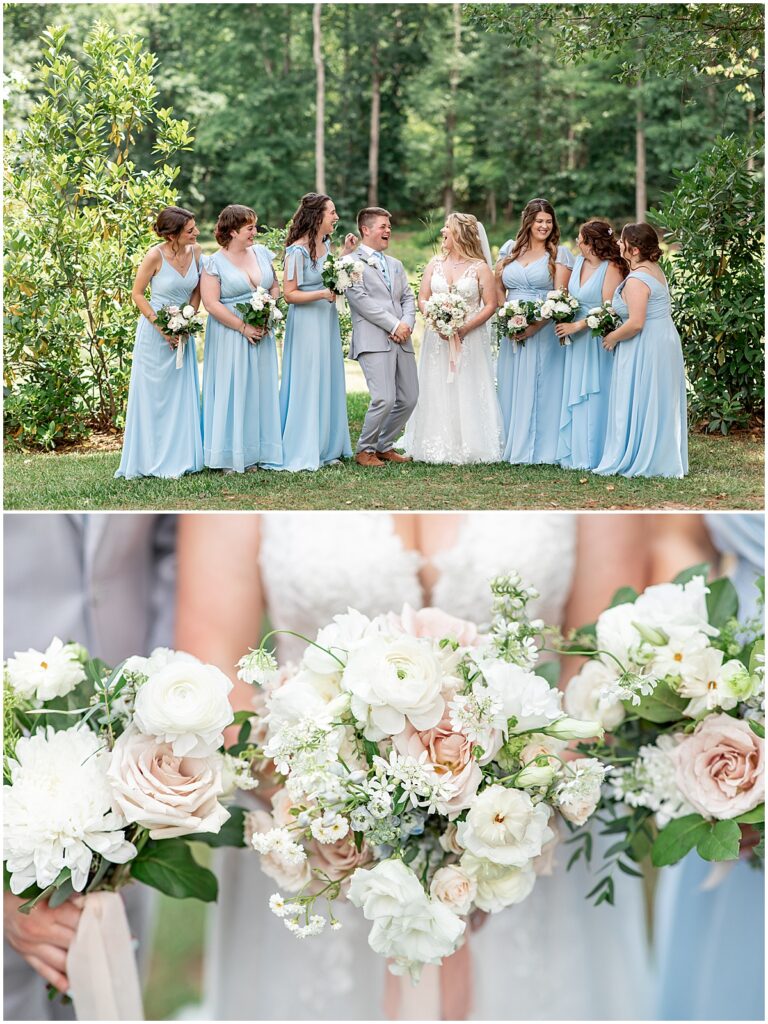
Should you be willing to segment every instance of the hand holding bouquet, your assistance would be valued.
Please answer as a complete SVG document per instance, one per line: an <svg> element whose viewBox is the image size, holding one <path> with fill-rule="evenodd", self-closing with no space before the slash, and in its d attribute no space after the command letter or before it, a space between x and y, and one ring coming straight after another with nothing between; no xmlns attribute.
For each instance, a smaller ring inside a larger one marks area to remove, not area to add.
<svg viewBox="0 0 768 1024"><path fill-rule="evenodd" d="M539 643L547 632L542 621L528 619L525 605L538 595L515 575L493 580L494 618L489 633L434 608L369 618L352 609L319 631L296 670L282 676L263 647L240 660L240 677L266 687L266 756L273 759L285 782L272 799L272 811L246 814L246 835L261 857L262 868L281 888L270 899L271 910L300 938L341 927L333 909L334 900L346 897L371 923L369 946L392 961L391 971L417 978L424 963L438 964L458 948L473 909L495 913L528 897L557 837L556 815L581 825L598 802L605 767L594 757L566 761L561 754L568 740L599 735L597 724L565 717L560 691L548 682L552 665L539 665ZM317 908L326 903L327 919Z"/></svg>
<svg viewBox="0 0 768 1024"><path fill-rule="evenodd" d="M603 337L620 326L622 322L620 317L613 306L609 301L605 301L598 307L593 308L589 310L586 318L586 322L591 331L592 337Z"/></svg>
<svg viewBox="0 0 768 1024"><path fill-rule="evenodd" d="M250 300L246 303L236 303L235 308L242 318L245 324L256 327L262 332L262 336L268 333L274 323L283 320L283 314L278 305L278 299L274 297L260 285L252 292Z"/></svg>
<svg viewBox="0 0 768 1024"><path fill-rule="evenodd" d="M323 266L322 275L323 284L337 295L341 295L352 286L362 282L365 267L363 260L354 259L352 255L337 257L329 253Z"/></svg>
<svg viewBox="0 0 768 1024"><path fill-rule="evenodd" d="M518 337L537 319L538 307L537 302L521 300L508 300L501 306L496 315L497 321L497 330L499 337L509 337L518 345L525 346L525 339Z"/></svg>
<svg viewBox="0 0 768 1024"><path fill-rule="evenodd" d="M545 299L538 303L536 319L541 320L551 320L557 323L573 323L580 306L579 301L568 293L567 288L548 291ZM561 346L572 344L569 336L559 338Z"/></svg>
<svg viewBox="0 0 768 1024"><path fill-rule="evenodd" d="M203 314L196 310L190 303L182 307L172 304L160 308L156 313L155 326L164 334L172 339L171 346L177 349L176 366L178 370L183 364L184 348L189 335L202 328L204 324Z"/></svg>
<svg viewBox="0 0 768 1024"><path fill-rule="evenodd" d="M461 340L457 332L467 322L469 311L465 299L454 288L446 292L433 293L425 303L424 314L427 326L449 342L449 366L447 382L451 383L459 367L461 352Z"/></svg>

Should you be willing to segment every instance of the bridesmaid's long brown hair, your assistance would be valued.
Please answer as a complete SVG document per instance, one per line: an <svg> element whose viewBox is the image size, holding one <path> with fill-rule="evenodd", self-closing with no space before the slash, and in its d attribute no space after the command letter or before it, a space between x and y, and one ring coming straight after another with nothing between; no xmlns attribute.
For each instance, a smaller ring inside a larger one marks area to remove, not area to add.
<svg viewBox="0 0 768 1024"><path fill-rule="evenodd" d="M613 230L608 223L598 220L590 220L581 226L580 233L585 243L589 245L595 255L601 260L613 263L620 271L622 278L626 277L629 272L629 266L627 262L622 256Z"/></svg>
<svg viewBox="0 0 768 1024"><path fill-rule="evenodd" d="M310 258L314 264L317 260L319 255L316 251L316 237L319 226L324 216L325 207L331 200L328 195L311 192L304 195L301 199L298 207L289 224L285 245L286 248L302 237L307 236Z"/></svg>
<svg viewBox="0 0 768 1024"><path fill-rule="evenodd" d="M553 224L552 230L546 241L545 246L549 255L549 268L553 283L555 279L557 253L560 237L560 231L554 208L546 199L536 198L528 202L523 211L521 221L521 225L509 255L497 263L496 274L499 280L504 269L507 265L522 256L531 246L531 238L533 225L538 214L545 213L551 216Z"/></svg>

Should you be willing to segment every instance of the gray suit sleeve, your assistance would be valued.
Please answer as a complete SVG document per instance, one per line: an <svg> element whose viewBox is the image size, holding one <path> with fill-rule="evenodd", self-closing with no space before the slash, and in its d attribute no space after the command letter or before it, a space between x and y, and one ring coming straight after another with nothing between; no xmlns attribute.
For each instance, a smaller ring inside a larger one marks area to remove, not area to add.
<svg viewBox="0 0 768 1024"><path fill-rule="evenodd" d="M363 282L346 289L345 296L352 310L366 320L389 333L393 331L400 321L394 314L380 306L366 291Z"/></svg>
<svg viewBox="0 0 768 1024"><path fill-rule="evenodd" d="M401 295L402 315L402 321L408 325L412 330L415 325L416 313L416 307L414 295L409 283L407 275L401 264L401 273L403 281L403 286Z"/></svg>
<svg viewBox="0 0 768 1024"><path fill-rule="evenodd" d="M149 632L149 645L147 653L157 646L173 646L176 596L175 592L176 574L176 515L160 515L156 524L153 542L153 574L151 600L152 610Z"/></svg>

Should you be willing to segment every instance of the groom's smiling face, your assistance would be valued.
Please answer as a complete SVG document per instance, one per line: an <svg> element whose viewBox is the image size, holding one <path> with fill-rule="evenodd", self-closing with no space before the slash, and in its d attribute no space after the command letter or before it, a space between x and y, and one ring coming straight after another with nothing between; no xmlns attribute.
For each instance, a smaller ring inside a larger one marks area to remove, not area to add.
<svg viewBox="0 0 768 1024"><path fill-rule="evenodd" d="M375 219L369 226L362 229L362 239L363 243L376 251L384 251L388 246L391 234L391 224L389 218L381 216Z"/></svg>

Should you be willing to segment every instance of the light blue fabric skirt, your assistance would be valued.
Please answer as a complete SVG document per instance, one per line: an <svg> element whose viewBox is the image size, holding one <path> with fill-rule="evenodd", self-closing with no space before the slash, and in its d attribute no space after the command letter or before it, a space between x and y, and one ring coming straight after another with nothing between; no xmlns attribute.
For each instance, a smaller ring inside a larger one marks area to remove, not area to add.
<svg viewBox="0 0 768 1024"><path fill-rule="evenodd" d="M547 324L521 346L507 342L511 349L505 361L503 378L500 353L499 384L500 404L508 409L509 423L502 460L515 464L556 463L557 456L565 358L565 349L560 344L552 324Z"/></svg>
<svg viewBox="0 0 768 1024"><path fill-rule="evenodd" d="M194 337L187 341L181 368L176 369L176 352L142 314L138 322L133 356L123 448L120 465L114 477L133 478L143 476L173 478L203 469L203 454L200 415L199 381Z"/></svg>
<svg viewBox="0 0 768 1024"><path fill-rule="evenodd" d="M602 347L602 338L592 336L589 328L571 336L572 344L565 347L564 382L557 453L558 462L565 468L592 469L598 465L603 453L606 433L610 387L614 356Z"/></svg>

